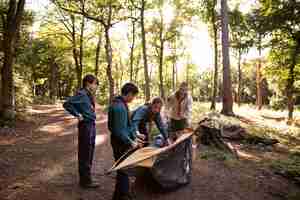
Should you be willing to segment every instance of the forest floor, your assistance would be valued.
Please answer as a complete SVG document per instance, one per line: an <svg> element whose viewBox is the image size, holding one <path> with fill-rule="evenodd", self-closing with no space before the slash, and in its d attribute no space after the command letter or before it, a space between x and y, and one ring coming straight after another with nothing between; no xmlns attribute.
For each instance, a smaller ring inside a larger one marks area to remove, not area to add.
<svg viewBox="0 0 300 200"><path fill-rule="evenodd" d="M115 180L115 175L103 176L104 171L113 165L112 155L106 123L107 117L99 106L98 109L96 149L93 170L94 178L101 186L96 190L83 190L78 185L77 160L77 121L64 112L61 105L36 105L27 110L24 119L17 121L15 128L0 128L0 200L7 200L96 200L108 200L112 198ZM287 131L293 130L289 137L285 131L279 137L283 143L270 149L252 148L246 148L242 145L235 144L240 156L239 160L211 153L204 146L194 151L194 157L192 183L175 191L163 193L154 191L150 189L134 189L140 200L168 200L269 200L300 200L300 185L275 173L270 163L276 163L278 159L285 160L290 152L300 148L300 133L296 126L294 130L288 127ZM275 135L273 129L266 127L261 128L259 124L274 124L273 128L280 125L278 119L260 117L260 118L248 116L250 114L257 116L255 112L246 112L247 116L242 115L236 119L255 132L264 132ZM206 110L200 106L194 111L200 116L199 110ZM280 130L286 130L286 127L276 127Z"/></svg>

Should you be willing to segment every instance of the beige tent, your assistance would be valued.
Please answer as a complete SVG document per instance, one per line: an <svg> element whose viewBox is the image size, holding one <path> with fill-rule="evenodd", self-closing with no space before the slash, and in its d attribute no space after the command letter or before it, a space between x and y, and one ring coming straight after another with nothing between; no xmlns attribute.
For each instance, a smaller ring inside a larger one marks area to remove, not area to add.
<svg viewBox="0 0 300 200"><path fill-rule="evenodd" d="M137 167L142 167L151 168L153 165L158 156L163 153L166 152L175 147L180 143L191 137L194 133L192 129L186 129L184 130L176 133L176 135L179 135L175 142L168 146L162 148L154 147L151 146L142 148L135 151L133 153L129 152L122 157L117 161L115 163L109 171L108 169L108 173L110 173L117 170L130 168Z"/></svg>

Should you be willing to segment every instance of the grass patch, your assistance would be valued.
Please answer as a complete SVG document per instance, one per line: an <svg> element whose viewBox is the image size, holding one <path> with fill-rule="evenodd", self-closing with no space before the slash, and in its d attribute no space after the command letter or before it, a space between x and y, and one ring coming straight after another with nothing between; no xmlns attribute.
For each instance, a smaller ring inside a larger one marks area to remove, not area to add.
<svg viewBox="0 0 300 200"><path fill-rule="evenodd" d="M215 149L211 149L213 148L202 151L199 153L200 159L208 160L210 159L222 161L226 161L234 159L234 156L228 153Z"/></svg>
<svg viewBox="0 0 300 200"><path fill-rule="evenodd" d="M299 184L300 184L300 152L292 152L287 159L283 160L275 160L275 161L271 163L271 167L275 170L275 172L279 174L295 181Z"/></svg>
<svg viewBox="0 0 300 200"><path fill-rule="evenodd" d="M1 127L6 128L11 128L15 127L15 124L16 120L8 120L1 118L0 121L0 129Z"/></svg>

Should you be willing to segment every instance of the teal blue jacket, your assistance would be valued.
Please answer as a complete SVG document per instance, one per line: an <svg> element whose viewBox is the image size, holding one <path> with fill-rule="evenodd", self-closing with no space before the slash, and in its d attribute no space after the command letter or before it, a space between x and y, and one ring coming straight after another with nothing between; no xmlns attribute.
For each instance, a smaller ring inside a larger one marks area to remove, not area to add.
<svg viewBox="0 0 300 200"><path fill-rule="evenodd" d="M91 96L90 92L85 89L80 89L77 93L77 94L71 97L69 97L63 105L64 109L74 116L77 117L82 116L84 121L94 121L96 120L95 105L92 99L92 94Z"/></svg>
<svg viewBox="0 0 300 200"><path fill-rule="evenodd" d="M163 122L160 113L153 114L151 111L151 109L150 105L142 105L133 111L131 118L131 120L133 132L135 132L140 129L147 132L146 134L150 134L148 132L147 126L146 126L148 122L154 121L161 135L166 139L168 138L168 134L167 131L166 126Z"/></svg>
<svg viewBox="0 0 300 200"><path fill-rule="evenodd" d="M117 96L113 101L109 107L108 112L108 128L113 136L124 143L129 145L132 144L136 137L136 136L131 127L131 124L129 116L129 112L127 104L121 96Z"/></svg>

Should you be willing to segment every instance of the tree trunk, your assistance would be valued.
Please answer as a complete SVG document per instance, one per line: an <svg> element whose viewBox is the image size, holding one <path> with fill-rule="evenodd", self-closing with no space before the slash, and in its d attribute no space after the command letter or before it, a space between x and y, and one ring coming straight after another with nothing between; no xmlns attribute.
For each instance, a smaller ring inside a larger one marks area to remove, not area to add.
<svg viewBox="0 0 300 200"><path fill-rule="evenodd" d="M114 80L112 74L112 49L110 39L110 35L109 33L111 25L112 9L112 5L110 5L109 8L109 13L107 23L105 27L105 41L106 41L105 45L106 53L107 67L106 71L109 83L109 103L112 102L114 95Z"/></svg>
<svg viewBox="0 0 300 200"><path fill-rule="evenodd" d="M141 11L140 16L141 14L141 26L142 42L143 56L144 64L144 68L145 86L145 95L146 99L144 100L149 101L150 99L150 82L148 70L147 53L146 41L146 37L144 21L144 15L146 0L142 0Z"/></svg>
<svg viewBox="0 0 300 200"><path fill-rule="evenodd" d="M25 0L19 0L17 3L16 0L9 0L9 9L7 15L6 21L4 25L3 42L3 54L4 52L3 65L1 71L2 80L1 97L2 95L1 104L1 114L4 118L11 119L15 119L15 97L14 88L13 69L15 54L16 41L18 34L24 10Z"/></svg>
<svg viewBox="0 0 300 200"><path fill-rule="evenodd" d="M222 109L221 113L225 115L234 115L233 112L233 107L232 90L231 75L230 66L229 49L228 28L228 13L227 8L228 10L227 4L227 0L221 0L221 8L222 36L222 45L223 65L223 100Z"/></svg>
<svg viewBox="0 0 300 200"><path fill-rule="evenodd" d="M174 45L173 56L174 56L173 60L172 71L172 87L173 93L176 89L176 73L177 69L176 69L177 67L176 62L177 64L176 59L177 59L176 56L176 39L175 37Z"/></svg>
<svg viewBox="0 0 300 200"><path fill-rule="evenodd" d="M98 40L96 48L96 52L95 65L95 76L98 77L99 69L99 61L101 49L102 39L102 31L101 29L98 36Z"/></svg>
<svg viewBox="0 0 300 200"><path fill-rule="evenodd" d="M217 109L216 108L216 100L218 85L218 28L217 26L215 8L216 4L216 0L214 0L211 12L212 16L212 20L211 22L213 26L214 40L214 74L213 87L213 91L211 101L211 105L210 109L213 110Z"/></svg>
<svg viewBox="0 0 300 200"><path fill-rule="evenodd" d="M293 116L294 104L295 100L293 96L294 94L294 86L295 76L294 69L296 65L297 61L297 57L299 53L300 49L300 39L298 40L296 40L296 44L292 57L292 62L290 66L289 67L289 71L288 76L286 89L287 93L288 109L288 123L289 123L293 120Z"/></svg>
<svg viewBox="0 0 300 200"><path fill-rule="evenodd" d="M81 82L82 77L81 72L82 70L80 69L81 67L79 60L79 57L77 49L76 40L76 33L75 22L75 18L73 14L71 14L72 28L72 49L73 57L75 65L77 80L77 89L80 89L82 80Z"/></svg>
<svg viewBox="0 0 300 200"><path fill-rule="evenodd" d="M161 98L165 99L164 89L163 82L163 64L164 50L164 46L163 29L163 14L161 9L160 11L160 19L161 17L160 26L159 37L160 41L159 56L159 79L160 83L159 86L160 90L160 94Z"/></svg>
<svg viewBox="0 0 300 200"><path fill-rule="evenodd" d="M241 50L239 47L238 58L238 87L237 98L237 102L238 106L240 106L241 98L241 81L242 77L241 66Z"/></svg>
<svg viewBox="0 0 300 200"><path fill-rule="evenodd" d="M186 83L189 84L189 64L187 64L186 67Z"/></svg>
<svg viewBox="0 0 300 200"><path fill-rule="evenodd" d="M141 54L139 51L139 53L136 59L135 58L136 62L135 65L136 65L135 69L134 78L134 82L137 83L138 82L138 78L140 67L139 68L141 58Z"/></svg>
<svg viewBox="0 0 300 200"><path fill-rule="evenodd" d="M176 76L175 78L176 74L176 62L174 59L173 63L172 72L172 90L175 91L176 89L176 81L175 83L176 79Z"/></svg>
<svg viewBox="0 0 300 200"><path fill-rule="evenodd" d="M55 63L54 58L50 58L49 60L50 70L49 86L49 96L52 102L55 103L56 99L58 95L58 66L56 62Z"/></svg>
<svg viewBox="0 0 300 200"><path fill-rule="evenodd" d="M261 44L261 35L259 35L259 43L258 48L259 54L259 58L256 71L256 79L257 95L256 102L258 110L261 110L262 106L262 82L261 65L261 53L262 49Z"/></svg>
<svg viewBox="0 0 300 200"><path fill-rule="evenodd" d="M84 32L85 22L85 18L83 15L82 18L80 33L80 40L79 55L79 61L80 67L78 73L79 73L80 83L82 79L83 67L83 56L84 58L83 53L84 53L83 50L83 46ZM82 86L81 83L80 86Z"/></svg>
<svg viewBox="0 0 300 200"><path fill-rule="evenodd" d="M130 82L134 81L133 80L133 76L134 68L133 63L134 65L134 56L135 40L135 22L133 19L132 24L132 42L130 48Z"/></svg>
<svg viewBox="0 0 300 200"><path fill-rule="evenodd" d="M69 77L67 81L66 93L65 96L71 96L72 94L73 76L74 78L72 67L73 66L69 65L68 68L69 73L68 76Z"/></svg>

